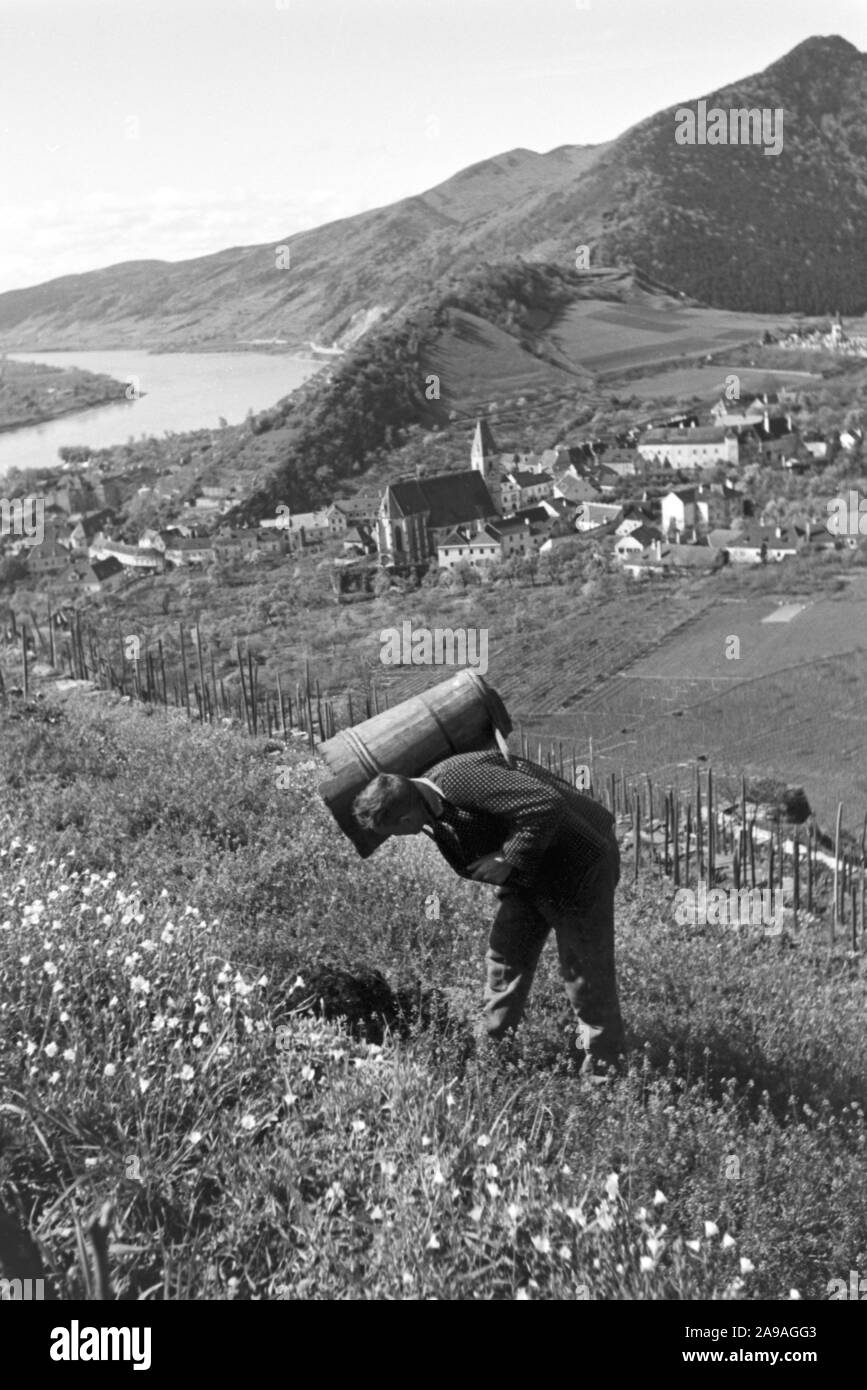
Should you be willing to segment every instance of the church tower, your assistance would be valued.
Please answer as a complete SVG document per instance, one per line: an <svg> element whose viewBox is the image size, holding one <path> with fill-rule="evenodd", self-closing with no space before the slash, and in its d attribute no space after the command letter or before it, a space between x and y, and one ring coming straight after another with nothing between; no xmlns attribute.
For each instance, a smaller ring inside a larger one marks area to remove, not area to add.
<svg viewBox="0 0 867 1390"><path fill-rule="evenodd" d="M471 447L471 469L480 472L483 479L487 482L490 476L496 455L496 447L489 425L478 417Z"/></svg>

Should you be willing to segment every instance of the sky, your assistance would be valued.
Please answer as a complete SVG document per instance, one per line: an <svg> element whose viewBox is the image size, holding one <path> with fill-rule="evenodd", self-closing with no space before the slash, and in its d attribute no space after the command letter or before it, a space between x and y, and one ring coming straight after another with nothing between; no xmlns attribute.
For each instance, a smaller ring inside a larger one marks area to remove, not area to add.
<svg viewBox="0 0 867 1390"><path fill-rule="evenodd" d="M867 51L867 7L862 0L728 0L721 6L702 0L0 0L0 191L0 292L128 260L189 258L240 245L261 244L425 190L473 163L518 146L544 152L561 145L605 142L656 111L759 71L812 34L838 34Z"/></svg>

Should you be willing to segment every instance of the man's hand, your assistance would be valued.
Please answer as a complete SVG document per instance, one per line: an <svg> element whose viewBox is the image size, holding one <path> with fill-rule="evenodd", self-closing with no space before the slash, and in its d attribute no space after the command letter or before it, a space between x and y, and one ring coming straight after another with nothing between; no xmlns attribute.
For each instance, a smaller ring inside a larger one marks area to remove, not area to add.
<svg viewBox="0 0 867 1390"><path fill-rule="evenodd" d="M507 862L500 853L491 853L471 862L468 867L473 880L501 886L512 872L512 865Z"/></svg>

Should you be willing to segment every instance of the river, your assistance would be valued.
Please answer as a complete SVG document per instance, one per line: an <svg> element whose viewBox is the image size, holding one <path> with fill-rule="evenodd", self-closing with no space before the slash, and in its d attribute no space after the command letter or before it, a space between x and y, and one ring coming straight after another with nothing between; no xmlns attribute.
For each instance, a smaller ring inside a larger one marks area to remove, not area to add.
<svg viewBox="0 0 867 1390"><path fill-rule="evenodd" d="M86 445L95 449L126 443L131 438L217 427L221 416L230 424L241 423L249 410L262 411L299 386L324 365L315 359L256 352L197 353L150 353L145 350L112 350L9 353L10 358L62 367L73 366L127 380L133 379L141 395L136 399L108 404L0 434L0 477L10 468L43 469L59 464L57 449L64 445Z"/></svg>

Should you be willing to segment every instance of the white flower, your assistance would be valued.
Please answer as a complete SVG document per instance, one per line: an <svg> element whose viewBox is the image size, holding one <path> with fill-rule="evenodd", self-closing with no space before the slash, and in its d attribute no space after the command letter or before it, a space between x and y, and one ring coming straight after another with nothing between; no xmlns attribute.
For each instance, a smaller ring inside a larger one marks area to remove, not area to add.
<svg viewBox="0 0 867 1390"><path fill-rule="evenodd" d="M797 1289L791 1288L788 1296L789 1300L801 1300L801 1296L802 1297Z"/></svg>
<svg viewBox="0 0 867 1390"><path fill-rule="evenodd" d="M485 1171L487 1177L493 1179L497 1178L499 1175L499 1170L497 1165L492 1163L486 1166Z"/></svg>
<svg viewBox="0 0 867 1390"><path fill-rule="evenodd" d="M166 1020L163 1014L156 1014L151 1023L151 1030L155 1032L162 1031L166 1025Z"/></svg>
<svg viewBox="0 0 867 1390"><path fill-rule="evenodd" d="M491 1198L495 1199L502 1195L500 1188L496 1182L488 1182L486 1185L486 1189Z"/></svg>
<svg viewBox="0 0 867 1390"><path fill-rule="evenodd" d="M470 1210L469 1215L470 1219L475 1223L480 1222L483 1214L483 1209L480 1205L476 1205Z"/></svg>
<svg viewBox="0 0 867 1390"><path fill-rule="evenodd" d="M383 1220L383 1214L382 1209L378 1204L372 1208L370 1215L372 1221L379 1221Z"/></svg>
<svg viewBox="0 0 867 1390"><path fill-rule="evenodd" d="M490 1140L489 1135L483 1134L477 1137L476 1143L479 1148L487 1148L490 1144Z"/></svg>
<svg viewBox="0 0 867 1390"><path fill-rule="evenodd" d="M515 1297L516 1301L530 1301L530 1293L526 1287L521 1287L517 1292Z"/></svg>
<svg viewBox="0 0 867 1390"><path fill-rule="evenodd" d="M395 1176L397 1172L397 1167L395 1163L389 1160L384 1160L380 1162L380 1168L383 1175L389 1177Z"/></svg>
<svg viewBox="0 0 867 1390"><path fill-rule="evenodd" d="M59 1017L59 1021L64 1024L68 1022L70 1017L69 1013L65 1010L60 1013Z"/></svg>
<svg viewBox="0 0 867 1390"><path fill-rule="evenodd" d="M662 1247L662 1242L653 1236L648 1236L646 1240L647 1249L652 1257L656 1258Z"/></svg>
<svg viewBox="0 0 867 1390"><path fill-rule="evenodd" d="M306 1064L302 1069L301 1072L302 1079L306 1081L313 1081L315 1078L315 1072L314 1068Z"/></svg>
<svg viewBox="0 0 867 1390"><path fill-rule="evenodd" d="M58 1051L57 1043L51 1042L44 1048L45 1055L50 1058L55 1057Z"/></svg>
<svg viewBox="0 0 867 1390"><path fill-rule="evenodd" d="M203 1140L203 1134L197 1130L193 1130L187 1137L190 1144L194 1146Z"/></svg>
<svg viewBox="0 0 867 1390"><path fill-rule="evenodd" d="M193 1080L195 1073L193 1067L186 1063L181 1069L179 1075L181 1080L186 1082Z"/></svg>
<svg viewBox="0 0 867 1390"><path fill-rule="evenodd" d="M708 1239L719 1234L718 1226L713 1221L705 1221L705 1235Z"/></svg>
<svg viewBox="0 0 867 1390"><path fill-rule="evenodd" d="M537 1252L544 1255L550 1254L551 1246L550 1239L546 1236L533 1236L531 1239L533 1245Z"/></svg>
<svg viewBox="0 0 867 1390"><path fill-rule="evenodd" d="M141 1077L138 1078L138 1085L141 1094L144 1094L148 1090L152 1083L152 1079Z"/></svg>
<svg viewBox="0 0 867 1390"><path fill-rule="evenodd" d="M509 1217L513 1222L517 1222L523 1213L523 1210L519 1204L515 1203L510 1203L506 1209Z"/></svg>
<svg viewBox="0 0 867 1390"><path fill-rule="evenodd" d="M653 1205L658 1207L666 1203L667 1199L664 1193L659 1189L657 1189L653 1199Z"/></svg>
<svg viewBox="0 0 867 1390"><path fill-rule="evenodd" d="M85 1168L92 1168L98 1166L99 1162L99 1159L95 1157L89 1157L85 1159Z"/></svg>
<svg viewBox="0 0 867 1390"><path fill-rule="evenodd" d="M160 939L163 944L170 945L174 943L175 939L175 930L173 924L167 923L161 932Z"/></svg>
<svg viewBox="0 0 867 1390"><path fill-rule="evenodd" d="M640 1268L641 1272L652 1272L655 1266L654 1261L650 1256L642 1256L640 1259Z"/></svg>
<svg viewBox="0 0 867 1390"><path fill-rule="evenodd" d="M605 1184L605 1189L607 1197L610 1201L614 1201L619 1195L619 1180L617 1172L612 1172L608 1177Z"/></svg>
<svg viewBox="0 0 867 1390"><path fill-rule="evenodd" d="M248 1131L255 1128L256 1122L255 1117L251 1114L248 1113L243 1116L240 1123L242 1128Z"/></svg>
<svg viewBox="0 0 867 1390"><path fill-rule="evenodd" d="M141 993L146 995L150 993L151 987L150 983L144 976L138 975L133 975L130 980L130 988L133 993Z"/></svg>
<svg viewBox="0 0 867 1390"><path fill-rule="evenodd" d="M441 1249L439 1240L435 1234L431 1234L430 1238L427 1244L427 1248L433 1250Z"/></svg>
<svg viewBox="0 0 867 1390"><path fill-rule="evenodd" d="M721 1248L726 1249L734 1247L736 1243L734 1238L727 1232L723 1236L721 1242Z"/></svg>
<svg viewBox="0 0 867 1390"><path fill-rule="evenodd" d="M76 1050L68 1047L62 1054L64 1060L71 1063L76 1059Z"/></svg>
<svg viewBox="0 0 867 1390"><path fill-rule="evenodd" d="M351 1126L354 1133L361 1134L367 1130L367 1126L366 1122L360 1119L352 1120L352 1124Z"/></svg>
<svg viewBox="0 0 867 1390"><path fill-rule="evenodd" d="M743 1275L754 1271L754 1265L751 1260L745 1257L740 1257L740 1271Z"/></svg>
<svg viewBox="0 0 867 1390"><path fill-rule="evenodd" d="M47 975L52 976L57 974L57 967L54 962L49 960L44 963L43 970Z"/></svg>
<svg viewBox="0 0 867 1390"><path fill-rule="evenodd" d="M699 1254L701 1248L701 1244L700 1240L693 1240L691 1241L685 1241L686 1247Z"/></svg>
<svg viewBox="0 0 867 1390"><path fill-rule="evenodd" d="M103 1075L106 1077L114 1077L116 1073L116 1066L112 1063L107 1063L103 1070Z"/></svg>
<svg viewBox="0 0 867 1390"><path fill-rule="evenodd" d="M58 1071L52 1072L49 1077L49 1084L56 1084L60 1079L60 1073Z"/></svg>

